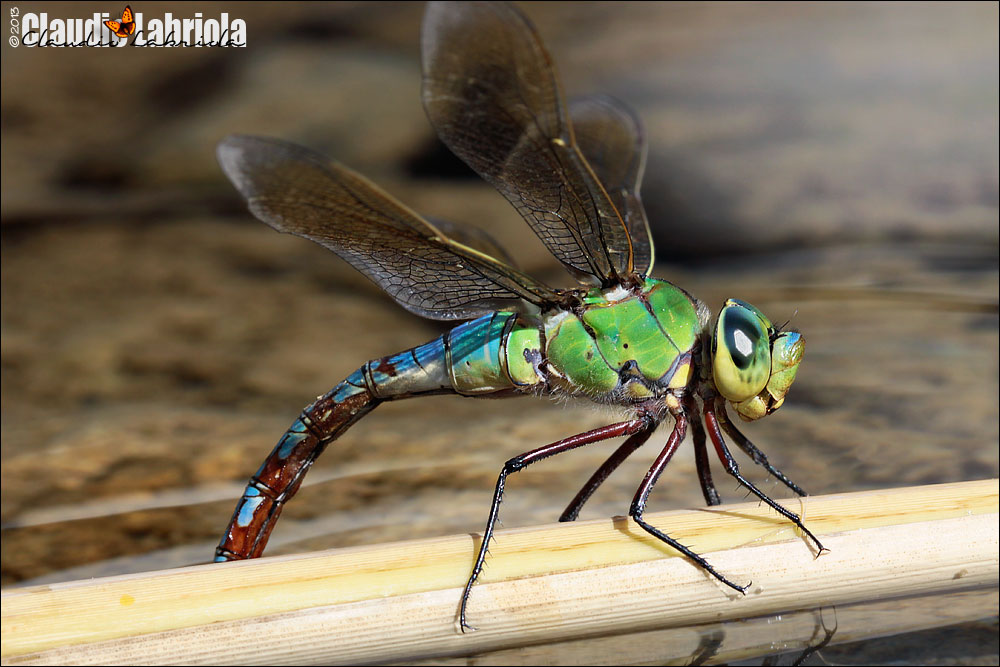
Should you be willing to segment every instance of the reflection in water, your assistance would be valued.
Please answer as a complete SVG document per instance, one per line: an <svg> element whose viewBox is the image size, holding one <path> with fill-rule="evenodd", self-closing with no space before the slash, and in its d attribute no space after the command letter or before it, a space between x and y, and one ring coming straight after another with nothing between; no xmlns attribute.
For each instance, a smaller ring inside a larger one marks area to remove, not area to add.
<svg viewBox="0 0 1000 667"><path fill-rule="evenodd" d="M850 644L851 662L863 663L866 644L863 640L912 633L907 662L918 663L934 660L939 641L920 641L920 631L973 622L996 615L999 591L993 587L949 594L894 599L813 609L697 626L662 629L490 652L465 657L431 659L410 664L433 664L437 665L518 664L567 665L580 664L656 664L689 665L732 664L739 665L828 664L822 655L825 648ZM970 646L970 657L982 657L976 646Z"/></svg>
<svg viewBox="0 0 1000 667"><path fill-rule="evenodd" d="M810 640L808 646L799 653L791 664L796 667L803 664L811 657L818 654L820 650L829 645L837 631L838 627L836 623L836 607L832 607L832 611L834 616L835 623L833 627L829 628L825 625L824 612L824 608L813 610L817 620L815 631L813 636ZM780 665L780 654L766 656L762 661L761 665ZM824 636L820 639L817 638L821 630Z"/></svg>
<svg viewBox="0 0 1000 667"><path fill-rule="evenodd" d="M712 626L702 633L700 642L696 653L689 664L692 665L701 665L708 664L709 660L715 657L723 643L725 635L720 626Z"/></svg>

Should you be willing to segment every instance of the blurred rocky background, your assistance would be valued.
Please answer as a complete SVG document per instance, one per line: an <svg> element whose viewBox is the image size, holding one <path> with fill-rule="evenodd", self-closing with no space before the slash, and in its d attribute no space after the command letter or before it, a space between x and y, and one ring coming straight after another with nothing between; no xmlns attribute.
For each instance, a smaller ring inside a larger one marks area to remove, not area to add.
<svg viewBox="0 0 1000 667"><path fill-rule="evenodd" d="M488 228L529 272L559 287L570 281L508 204L439 145L420 107L419 31L423 5L406 3L198 3L203 17L228 13L248 21L247 49L49 49L2 46L2 581L5 586L145 570L208 561L245 482L303 406L369 359L407 348L441 334L443 325L411 316L333 254L254 221L215 163L216 141L232 132L277 136L318 149L368 176L419 212ZM569 95L606 91L634 106L646 123L650 151L643 195L657 242L656 276L672 280L716 308L729 296L741 297L805 333L807 354L784 409L744 431L793 479L815 494L994 477L998 474L998 15L997 4L772 4L544 3L524 6L552 52ZM512 455L617 418L591 406L531 399L488 401L435 397L382 406L328 449L280 520L269 554L482 530L499 466ZM615 445L598 445L541 463L511 478L502 518L508 527L551 521ZM592 498L584 519L626 514L633 492L666 435L666 427ZM688 448L676 457L651 498L650 511L702 504ZM72 18L121 9L106 4L3 3L3 8ZM133 3L147 17L192 14L192 4ZM747 462L743 470L778 497L786 491ZM744 493L715 469L724 498L742 501Z"/></svg>

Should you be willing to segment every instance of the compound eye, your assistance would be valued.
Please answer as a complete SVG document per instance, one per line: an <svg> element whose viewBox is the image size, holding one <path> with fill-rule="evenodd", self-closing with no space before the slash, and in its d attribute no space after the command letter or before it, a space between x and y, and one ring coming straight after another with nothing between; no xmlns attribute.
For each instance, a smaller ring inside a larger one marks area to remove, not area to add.
<svg viewBox="0 0 1000 667"><path fill-rule="evenodd" d="M714 352L713 371L716 387L723 396L733 402L739 402L755 396L763 390L770 376L771 364L770 354L769 323L759 315L759 311L731 299L720 313L714 336L713 347Z"/></svg>

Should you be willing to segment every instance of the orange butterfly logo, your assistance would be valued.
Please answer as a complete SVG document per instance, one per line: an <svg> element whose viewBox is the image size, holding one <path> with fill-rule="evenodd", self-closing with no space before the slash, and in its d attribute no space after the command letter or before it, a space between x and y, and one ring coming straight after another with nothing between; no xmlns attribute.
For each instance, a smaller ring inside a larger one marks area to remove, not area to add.
<svg viewBox="0 0 1000 667"><path fill-rule="evenodd" d="M133 12L128 4L123 11L121 19L117 21L113 20L105 20L104 24L116 35L121 38L127 38L134 33L136 29Z"/></svg>

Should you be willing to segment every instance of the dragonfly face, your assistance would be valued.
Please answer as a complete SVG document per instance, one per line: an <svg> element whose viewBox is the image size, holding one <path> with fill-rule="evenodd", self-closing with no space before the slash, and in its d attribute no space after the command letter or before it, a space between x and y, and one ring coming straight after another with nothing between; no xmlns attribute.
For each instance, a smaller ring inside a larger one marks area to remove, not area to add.
<svg viewBox="0 0 1000 667"><path fill-rule="evenodd" d="M711 352L712 377L717 391L731 402L743 421L752 421L768 415L783 404L784 397L794 380L804 349L804 340L798 332L777 332L768 319L754 306L736 299L729 299L719 313L713 333Z"/></svg>

